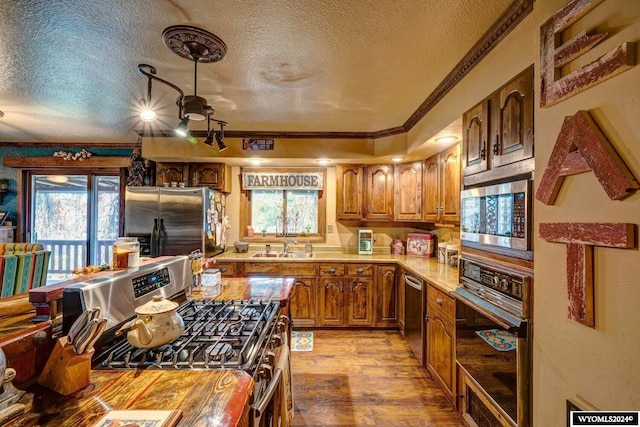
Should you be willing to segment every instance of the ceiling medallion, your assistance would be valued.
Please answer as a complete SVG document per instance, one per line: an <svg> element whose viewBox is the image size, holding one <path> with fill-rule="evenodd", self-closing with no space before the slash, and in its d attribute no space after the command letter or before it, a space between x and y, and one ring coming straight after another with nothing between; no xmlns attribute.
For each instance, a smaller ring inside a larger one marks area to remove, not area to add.
<svg viewBox="0 0 640 427"><path fill-rule="evenodd" d="M166 28L162 34L162 39L165 45L175 53L185 59L202 63L210 63L220 61L226 56L227 48L224 42L217 36L205 30L196 27L183 25L177 25ZM194 50L199 54L193 56Z"/></svg>

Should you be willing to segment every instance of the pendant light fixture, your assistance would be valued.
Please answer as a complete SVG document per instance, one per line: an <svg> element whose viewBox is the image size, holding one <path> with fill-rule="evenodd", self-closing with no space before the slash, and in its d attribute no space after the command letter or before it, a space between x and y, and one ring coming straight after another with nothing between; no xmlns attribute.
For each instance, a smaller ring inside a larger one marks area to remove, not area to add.
<svg viewBox="0 0 640 427"><path fill-rule="evenodd" d="M212 145L210 125L210 120L217 122L221 127L220 132L214 134L220 151L227 147L223 143L223 127L228 123L210 118L216 112L208 103L206 99L197 95L197 71L199 63L210 63L219 61L226 56L227 48L222 40L210 32L191 26L178 25L166 28L163 32L162 37L164 44L175 53L183 58L194 62L194 78L193 95L186 95L178 86L156 76L157 70L153 66L146 64L138 64L138 71L148 78L147 99L141 101L143 109L140 114L140 120L147 122L152 122L157 118L157 114L153 111L151 101L152 81L156 80L176 90L179 94L176 103L178 107L178 116L179 122L175 129L176 136L190 138L189 121L200 121L207 120L208 131L206 140Z"/></svg>

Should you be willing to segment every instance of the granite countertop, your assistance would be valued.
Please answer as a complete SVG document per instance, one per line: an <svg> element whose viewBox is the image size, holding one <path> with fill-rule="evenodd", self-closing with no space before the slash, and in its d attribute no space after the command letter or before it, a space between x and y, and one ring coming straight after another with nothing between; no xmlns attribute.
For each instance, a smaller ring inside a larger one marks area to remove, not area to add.
<svg viewBox="0 0 640 427"><path fill-rule="evenodd" d="M317 251L311 258L254 257L255 252L240 253L226 252L214 258L211 268L215 268L215 262L284 262L288 263L305 262L313 262L320 263L325 262L370 263L390 263L399 265L417 275L448 293L453 292L459 283L459 269L438 263L436 258L415 257L404 255L383 254L361 255L352 253L330 252L323 252Z"/></svg>

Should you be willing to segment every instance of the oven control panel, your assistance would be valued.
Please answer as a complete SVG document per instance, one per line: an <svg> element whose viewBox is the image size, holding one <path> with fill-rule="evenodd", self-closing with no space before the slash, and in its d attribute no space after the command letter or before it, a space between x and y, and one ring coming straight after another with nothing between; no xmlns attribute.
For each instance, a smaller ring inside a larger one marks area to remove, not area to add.
<svg viewBox="0 0 640 427"><path fill-rule="evenodd" d="M169 285L171 281L168 268L165 267L156 271L140 276L132 278L132 281L134 296L137 299L156 290Z"/></svg>
<svg viewBox="0 0 640 427"><path fill-rule="evenodd" d="M467 279L472 281L480 285L490 288L507 295L519 301L523 300L526 284L528 279L527 277L518 275L474 263L467 260L462 260L462 276Z"/></svg>

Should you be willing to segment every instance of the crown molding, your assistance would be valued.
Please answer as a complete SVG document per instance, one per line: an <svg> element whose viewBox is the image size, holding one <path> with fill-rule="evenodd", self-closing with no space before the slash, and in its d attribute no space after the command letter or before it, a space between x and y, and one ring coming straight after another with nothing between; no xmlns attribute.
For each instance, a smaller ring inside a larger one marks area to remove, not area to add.
<svg viewBox="0 0 640 427"><path fill-rule="evenodd" d="M77 143L67 142L63 143L43 142L0 142L0 147L32 148L46 148L59 149L74 148L97 149L95 148L104 149L130 149L139 148L142 146L141 141L134 143L119 143L97 142L81 142Z"/></svg>

